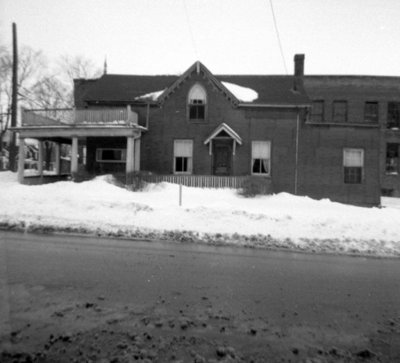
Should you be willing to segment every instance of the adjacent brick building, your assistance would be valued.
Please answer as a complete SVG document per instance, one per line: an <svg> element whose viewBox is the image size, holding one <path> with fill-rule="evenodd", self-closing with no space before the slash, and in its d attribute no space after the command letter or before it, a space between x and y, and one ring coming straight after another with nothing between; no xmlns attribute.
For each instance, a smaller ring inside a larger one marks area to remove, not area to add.
<svg viewBox="0 0 400 363"><path fill-rule="evenodd" d="M22 137L35 137L40 139L73 144L71 171L74 177L82 167L90 174L126 172L128 184L132 176L139 174L148 180L164 180L200 185L239 186L248 178L256 180L272 192L285 192L361 205L379 205L382 187L386 194L399 192L398 157L400 138L398 127L400 80L392 77L304 76L304 55L296 55L294 76L236 75L213 75L201 62L196 62L182 76L146 76L104 75L97 80L75 80L75 111L71 122L61 121L62 126L50 125L47 119L28 119L19 130ZM79 167L78 149L85 155Z"/></svg>

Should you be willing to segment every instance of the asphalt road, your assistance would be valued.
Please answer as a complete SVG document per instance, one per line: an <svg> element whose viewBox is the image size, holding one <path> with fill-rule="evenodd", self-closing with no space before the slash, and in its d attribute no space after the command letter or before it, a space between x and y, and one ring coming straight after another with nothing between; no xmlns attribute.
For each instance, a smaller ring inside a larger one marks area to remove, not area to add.
<svg viewBox="0 0 400 363"><path fill-rule="evenodd" d="M36 351L45 344L47 336L75 332L87 332L114 324L116 330L121 332L128 319L147 319L147 324L136 329L153 329L152 334L157 336L157 326L163 333L164 339L191 334L203 344L193 344L192 350L197 348L204 358L223 359L226 355L214 352L221 344L231 347L237 353L230 356L240 361L262 361L270 354L269 359L300 361L312 357L321 361L334 361L367 359L371 361L400 361L400 261L396 259L382 259L304 254L237 248L217 247L161 242L151 242L13 233L0 231L0 332L3 351ZM180 330L164 323L183 316L189 323ZM176 342L176 358L187 357L186 346ZM155 360L163 361L167 354L153 346ZM249 343L241 343L247 339L254 339ZM200 330L201 326L207 326L207 331Z"/></svg>

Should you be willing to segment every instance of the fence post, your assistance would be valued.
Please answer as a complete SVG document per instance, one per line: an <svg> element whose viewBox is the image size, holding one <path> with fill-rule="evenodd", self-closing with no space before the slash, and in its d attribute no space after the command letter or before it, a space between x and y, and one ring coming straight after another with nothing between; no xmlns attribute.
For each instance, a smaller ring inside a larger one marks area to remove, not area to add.
<svg viewBox="0 0 400 363"><path fill-rule="evenodd" d="M182 204L182 185L180 182L179 187L179 206L183 205Z"/></svg>

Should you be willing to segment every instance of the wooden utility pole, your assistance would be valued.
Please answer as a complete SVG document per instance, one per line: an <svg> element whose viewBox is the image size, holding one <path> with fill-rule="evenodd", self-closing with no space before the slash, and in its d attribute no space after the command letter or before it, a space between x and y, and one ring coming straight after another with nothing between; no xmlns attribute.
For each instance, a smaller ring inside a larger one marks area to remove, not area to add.
<svg viewBox="0 0 400 363"><path fill-rule="evenodd" d="M17 114L18 92L18 62L17 39L17 32L16 25L14 22L12 25L13 47L13 53L12 76L12 92L11 115L11 127L17 127ZM9 170L16 171L17 167L16 158L17 153L16 142L16 135L15 131L12 131L11 136L9 155Z"/></svg>

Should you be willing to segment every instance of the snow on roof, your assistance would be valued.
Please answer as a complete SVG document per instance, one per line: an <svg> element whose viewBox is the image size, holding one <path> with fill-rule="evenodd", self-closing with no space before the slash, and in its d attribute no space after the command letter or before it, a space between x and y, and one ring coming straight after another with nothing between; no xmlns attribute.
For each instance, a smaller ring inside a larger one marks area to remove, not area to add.
<svg viewBox="0 0 400 363"><path fill-rule="evenodd" d="M258 98L258 93L254 90L250 88L240 86L240 85L235 84L227 82L222 82L223 85L239 100L243 102L252 102Z"/></svg>
<svg viewBox="0 0 400 363"><path fill-rule="evenodd" d="M157 101L158 97L165 91L165 89L163 90L157 91L149 93L139 96L135 97L135 100L146 100Z"/></svg>

